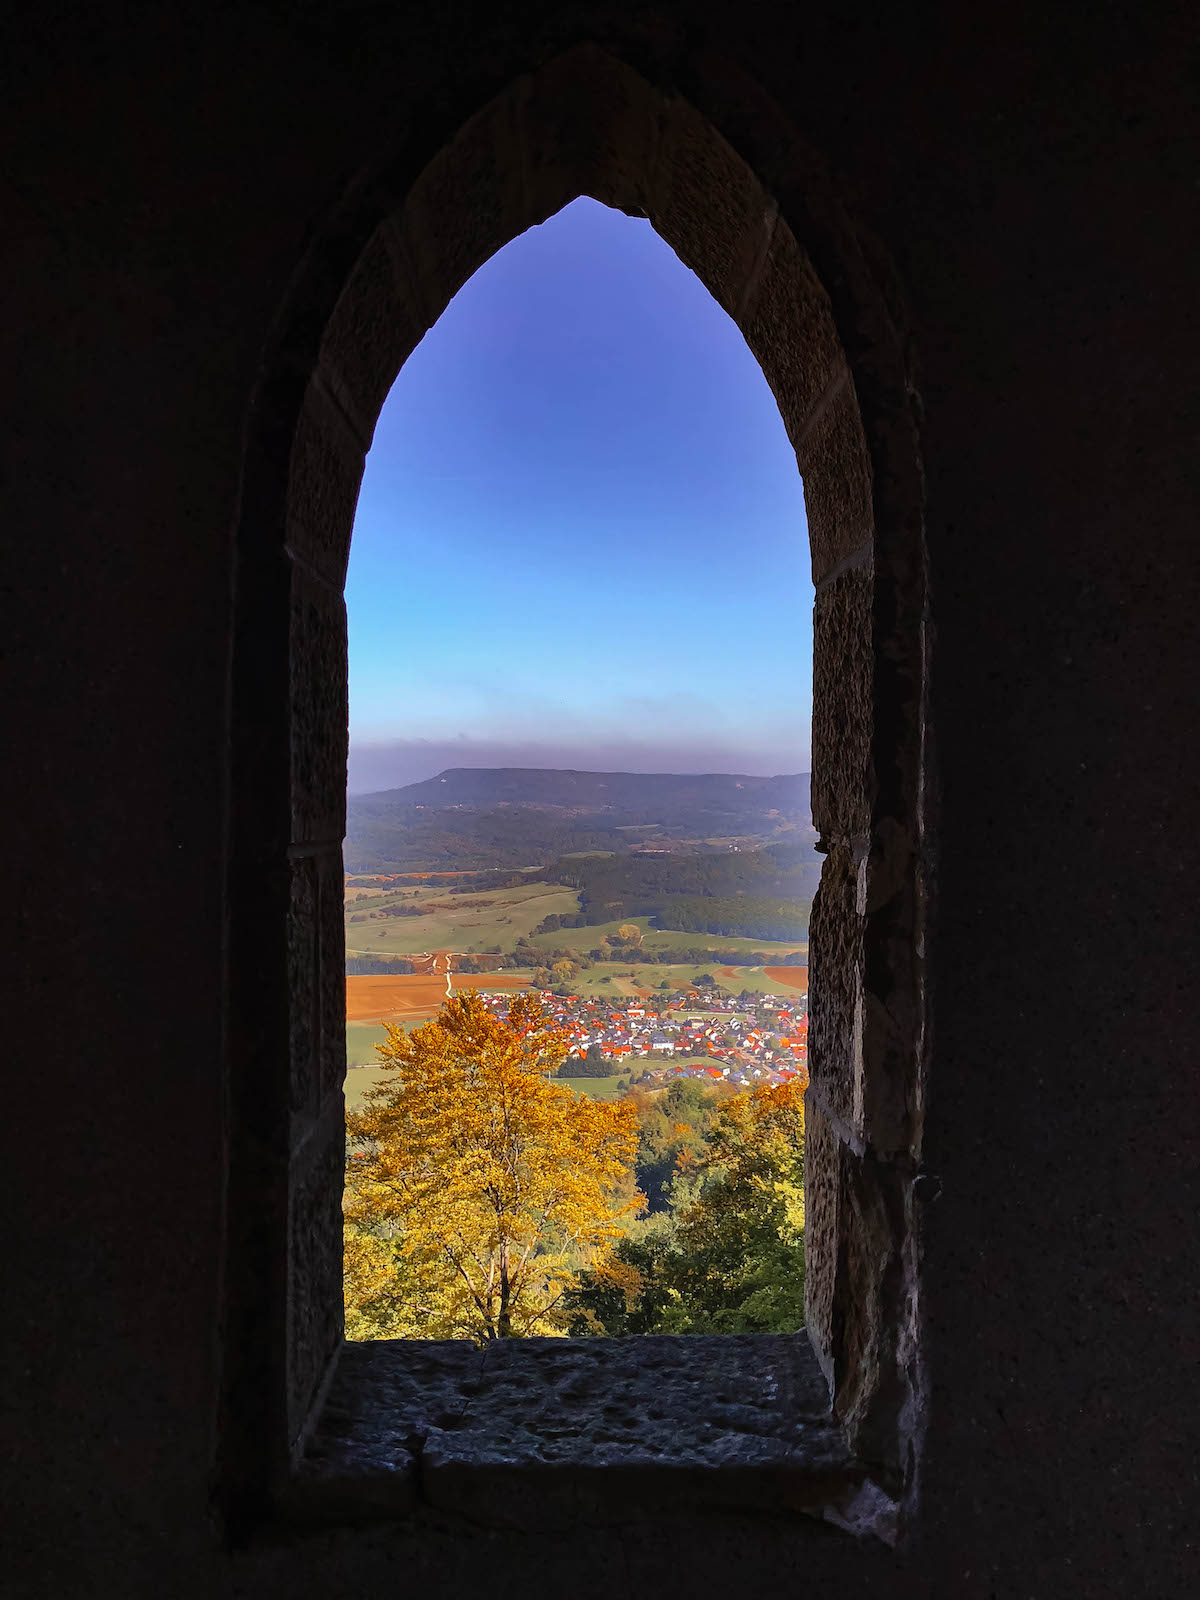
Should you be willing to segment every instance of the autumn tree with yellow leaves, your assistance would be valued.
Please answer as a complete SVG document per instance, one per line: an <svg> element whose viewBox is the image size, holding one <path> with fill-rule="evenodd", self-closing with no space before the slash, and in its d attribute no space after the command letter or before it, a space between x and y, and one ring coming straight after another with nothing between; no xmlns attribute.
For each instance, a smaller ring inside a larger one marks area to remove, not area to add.
<svg viewBox="0 0 1200 1600"><path fill-rule="evenodd" d="M592 1099L552 1079L567 1050L535 996L515 997L506 1023L491 1014L478 994L467 992L448 1000L437 1017L410 1035L390 1026L380 1056L389 1073L367 1096L366 1110L346 1118L350 1143L345 1200L345 1295L348 1337L500 1338L564 1333L570 1318L563 1301L582 1269L600 1269L642 1201L629 1176L637 1144L637 1113L631 1102Z"/></svg>

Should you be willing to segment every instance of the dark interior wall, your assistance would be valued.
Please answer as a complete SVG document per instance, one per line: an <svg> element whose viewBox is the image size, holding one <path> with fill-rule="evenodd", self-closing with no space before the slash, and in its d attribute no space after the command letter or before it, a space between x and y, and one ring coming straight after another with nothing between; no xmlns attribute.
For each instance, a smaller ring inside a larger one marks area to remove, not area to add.
<svg viewBox="0 0 1200 1600"><path fill-rule="evenodd" d="M19 1593L197 1594L364 1594L405 1581L447 1595L479 1582L514 1591L548 1568L584 1594L647 1586L889 1594L1189 1594L1197 1588L1193 1274L1198 1016L1191 886L1195 880L1195 152L1184 7L1113 8L1078 19L1004 7L877 16L831 6L493 11L467 4L423 14L370 6L27 13L8 48L4 145L17 155L5 186L5 691L12 797L8 1039L22 1126L6 1171L14 1264L6 1272L6 1515L14 1523ZM228 1560L211 1506L219 1379L225 1145L223 935L234 535L251 398L289 283L352 187L385 162L416 173L479 104L552 50L586 36L608 43L656 80L677 83L789 200L777 124L748 108L747 81L766 91L830 170L897 287L896 317L918 360L935 630L934 719L940 774L935 1010L925 1157L942 1190L928 1207L924 1264L931 1406L920 1521L906 1554L742 1526L587 1532L545 1548L518 1535L348 1535Z"/></svg>

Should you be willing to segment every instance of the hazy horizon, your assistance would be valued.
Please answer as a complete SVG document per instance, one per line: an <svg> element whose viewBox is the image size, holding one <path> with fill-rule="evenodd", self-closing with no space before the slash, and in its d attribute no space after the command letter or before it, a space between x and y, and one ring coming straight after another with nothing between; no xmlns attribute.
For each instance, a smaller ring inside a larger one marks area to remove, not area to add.
<svg viewBox="0 0 1200 1600"><path fill-rule="evenodd" d="M399 740L352 744L350 752L348 792L352 797L401 787L433 777L450 768L523 768L598 772L667 773L686 775L733 774L768 777L794 775L808 771L807 759L798 765L778 764L749 750L715 746L681 750L627 742L598 746L487 742L462 739L445 741Z"/></svg>
<svg viewBox="0 0 1200 1600"><path fill-rule="evenodd" d="M647 223L581 199L505 247L470 279L406 363L381 411L356 513L346 592L350 640L351 792L401 786L452 765L572 767L585 770L777 773L807 769L811 743L812 597L802 483L775 401L738 328Z"/></svg>

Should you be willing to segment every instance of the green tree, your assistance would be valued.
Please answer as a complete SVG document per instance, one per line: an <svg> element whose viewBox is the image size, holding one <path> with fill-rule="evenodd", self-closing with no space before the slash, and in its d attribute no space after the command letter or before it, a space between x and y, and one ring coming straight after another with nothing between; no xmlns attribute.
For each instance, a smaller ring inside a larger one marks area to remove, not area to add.
<svg viewBox="0 0 1200 1600"><path fill-rule="evenodd" d="M559 1077L581 1077L600 1078L612 1076L613 1063L606 1058L599 1043L593 1042L588 1046L584 1057L568 1056L559 1069Z"/></svg>
<svg viewBox="0 0 1200 1600"><path fill-rule="evenodd" d="M694 1331L728 1332L793 1331L804 1322L804 1127L803 1090L792 1082L761 1087L723 1102L696 1170L702 1185L698 1199L683 1211L677 1226L678 1282Z"/></svg>
<svg viewBox="0 0 1200 1600"><path fill-rule="evenodd" d="M696 1140L682 1140L667 1190L671 1212L651 1219L618 1243L601 1270L584 1273L569 1298L574 1334L790 1332L802 1325L804 1312L803 1094L791 1083L761 1088L721 1101L697 1151Z"/></svg>

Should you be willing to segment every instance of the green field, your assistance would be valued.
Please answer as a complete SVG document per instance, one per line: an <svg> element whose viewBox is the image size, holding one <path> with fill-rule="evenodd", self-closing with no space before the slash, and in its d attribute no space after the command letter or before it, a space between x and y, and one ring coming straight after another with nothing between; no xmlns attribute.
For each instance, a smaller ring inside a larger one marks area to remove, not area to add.
<svg viewBox="0 0 1200 1600"><path fill-rule="evenodd" d="M618 1094L617 1086L619 1082L627 1080L629 1075L627 1071L619 1076L600 1078L569 1078L556 1080L571 1088L598 1098L613 1098Z"/></svg>
<svg viewBox="0 0 1200 1600"><path fill-rule="evenodd" d="M385 1030L382 1025L363 1022L346 1022L346 1050L348 1067L375 1063L378 1059L373 1046L384 1043Z"/></svg>
<svg viewBox="0 0 1200 1600"><path fill-rule="evenodd" d="M547 914L574 914L579 907L574 890L539 882L508 889L451 896L445 888L418 889L414 900L411 888L369 901L371 911L393 904L435 902L443 908L422 916L355 922L351 918L367 909L368 903L346 905L346 953L401 956L441 949L463 952L472 946L481 951L492 945L511 951L518 938L529 933Z"/></svg>
<svg viewBox="0 0 1200 1600"><path fill-rule="evenodd" d="M347 1071L344 1089L347 1111L358 1111L364 1108L366 1091L383 1079L386 1070L380 1065L350 1066Z"/></svg>
<svg viewBox="0 0 1200 1600"><path fill-rule="evenodd" d="M621 926L636 925L642 930L644 948L652 951L668 948L735 950L741 953L761 952L769 956L780 955L807 948L803 941L778 942L721 936L707 933L679 932L651 928L649 917L642 916L617 920L580 928L566 928L550 933L535 935L530 942L547 949L573 949L583 953L603 944L606 935L615 934ZM578 910L578 904L571 907L572 913ZM554 907L558 914L563 914L560 908Z"/></svg>
<svg viewBox="0 0 1200 1600"><path fill-rule="evenodd" d="M479 953L496 946L509 952L522 936L545 950L568 949L582 954L598 945L630 921L642 930L644 947L649 951L670 948L695 949L698 962L707 950L736 950L740 953L761 952L769 957L807 948L802 941L783 942L653 929L645 916L535 935L531 932L548 914L577 915L578 895L569 888L537 882L514 888L452 896L446 887L408 888L377 895L356 904L351 898L346 907L346 948L349 955L409 956L440 949ZM440 909L419 917L369 919L366 913L395 905L435 903Z"/></svg>

